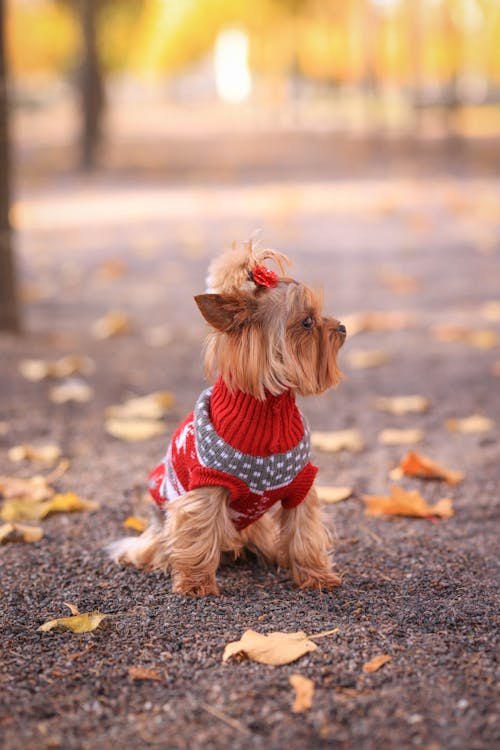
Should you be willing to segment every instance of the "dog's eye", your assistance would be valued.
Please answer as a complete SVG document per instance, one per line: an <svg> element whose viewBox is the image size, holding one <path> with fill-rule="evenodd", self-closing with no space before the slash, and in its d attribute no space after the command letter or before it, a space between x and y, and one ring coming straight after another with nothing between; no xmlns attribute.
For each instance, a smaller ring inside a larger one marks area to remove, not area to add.
<svg viewBox="0 0 500 750"><path fill-rule="evenodd" d="M301 321L301 324L304 329L309 330L313 328L314 324L314 320L311 316L307 316L304 320Z"/></svg>

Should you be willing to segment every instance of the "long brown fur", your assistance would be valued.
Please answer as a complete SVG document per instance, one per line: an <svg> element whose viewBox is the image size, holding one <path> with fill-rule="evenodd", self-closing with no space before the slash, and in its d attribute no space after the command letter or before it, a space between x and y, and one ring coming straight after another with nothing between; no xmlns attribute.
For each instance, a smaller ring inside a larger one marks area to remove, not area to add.
<svg viewBox="0 0 500 750"><path fill-rule="evenodd" d="M205 345L205 366L207 374L214 379L221 375L229 388L241 390L263 400L267 392L276 395L290 389L301 395L320 394L339 383L341 374L337 364L337 354L345 339L345 332L334 319L322 315L323 295L290 278L281 277L274 288L263 288L252 281L252 269L267 259L273 261L282 273L289 262L287 257L275 250L256 249L250 241L244 248L229 250L211 264L208 281L210 292L195 298L201 312L212 328ZM237 558L246 548L254 551L266 561L289 569L294 582L301 588L331 589L341 584L341 579L332 569L329 554L331 539L322 519L316 491L313 487L305 499L294 509L274 509L242 531L237 531L229 515L227 488L207 487L192 491L168 503L163 521L156 520L140 537L115 541L109 548L112 558L141 568L171 571L174 592L201 596L219 593L216 576L223 552Z"/></svg>

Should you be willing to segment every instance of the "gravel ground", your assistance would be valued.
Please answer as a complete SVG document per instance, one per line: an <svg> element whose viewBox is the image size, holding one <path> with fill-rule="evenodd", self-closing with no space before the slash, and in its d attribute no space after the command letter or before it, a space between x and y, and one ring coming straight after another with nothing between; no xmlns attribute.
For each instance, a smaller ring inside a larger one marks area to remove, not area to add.
<svg viewBox="0 0 500 750"><path fill-rule="evenodd" d="M326 149L320 174L268 169L259 180L221 179L179 184L106 172L84 180L71 176L21 183L17 214L20 261L26 300L26 333L21 339L2 335L0 473L26 477L42 470L39 465L10 463L6 449L21 443L58 442L71 465L56 487L101 503L95 513L55 514L42 521L46 536L36 544L7 543L0 547L1 579L0 734L3 748L226 748L305 748L471 750L499 747L497 650L499 423L498 349L473 346L470 339L444 342L432 335L435 325L499 331L498 309L483 305L500 297L500 183L491 163L460 169L442 159L418 176L418 159L404 155L414 169L385 176L382 167L362 178L339 177ZM166 436L127 445L104 432L104 409L129 397L167 388L175 394L166 433L187 413L204 385L201 358L204 329L191 297L202 290L208 260L233 239L244 240L258 226L264 242L290 253L296 277L325 286L326 309L340 318L362 311L404 311L413 315L412 324L399 330L366 332L350 337L341 354L346 379L335 392L301 402L314 430L360 429L366 445L361 452L314 453L322 484L352 485L354 497L326 510L336 529L336 559L345 576L343 586L333 593L296 591L283 571L266 570L252 557L220 569L221 597L198 600L172 594L168 577L117 567L107 559L102 546L123 533L123 519L141 510L146 477L164 450ZM450 494L456 514L448 521L368 517L360 495L388 491L389 469L398 463L406 447L380 445L376 436L385 427L420 427L425 433L419 450L450 468L465 471L465 481L455 487L408 479L402 485L419 489L431 503ZM239 638L245 629L317 632L338 628L337 633L318 642L319 649L287 667L272 667L250 662L221 664L225 643ZM30 382L19 375L18 362L27 357L56 358L74 351L95 361L95 372L84 378L95 391L89 403L54 404L48 397L53 381ZM90 634L36 631L44 621L67 614L63 602L115 615ZM432 404L426 413L397 417L376 411L375 397L419 393ZM92 322L115 308L130 314L135 326L129 334L98 341L92 334ZM490 433L466 434L447 431L444 420L478 413L498 421ZM294 715L290 674L308 676L316 684L312 708ZM383 350L388 363L372 369L355 369L349 359L355 350ZM381 652L393 660L372 675L362 672L363 664ZM131 680L129 667L154 668L160 680Z"/></svg>

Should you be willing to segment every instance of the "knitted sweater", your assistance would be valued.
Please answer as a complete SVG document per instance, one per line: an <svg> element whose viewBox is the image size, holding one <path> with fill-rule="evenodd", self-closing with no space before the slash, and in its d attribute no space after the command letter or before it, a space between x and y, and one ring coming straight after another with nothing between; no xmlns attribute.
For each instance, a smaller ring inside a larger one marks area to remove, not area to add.
<svg viewBox="0 0 500 750"><path fill-rule="evenodd" d="M149 479L150 493L160 507L191 490L209 486L223 486L229 490L229 511L235 527L240 531L257 520L279 500L285 508L293 508L304 499L313 484L317 471L310 461L310 436L308 427L296 405L294 395L289 391L277 396L268 395L264 402L240 391L231 392L220 378L215 385L201 394L192 413L178 427L171 441L164 459L151 473Z"/></svg>

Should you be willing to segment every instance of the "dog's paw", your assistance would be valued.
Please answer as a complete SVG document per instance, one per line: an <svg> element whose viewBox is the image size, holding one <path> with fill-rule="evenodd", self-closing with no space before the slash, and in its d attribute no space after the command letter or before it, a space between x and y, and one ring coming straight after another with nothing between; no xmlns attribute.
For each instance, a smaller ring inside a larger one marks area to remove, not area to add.
<svg viewBox="0 0 500 750"><path fill-rule="evenodd" d="M172 589L173 593L179 593L184 595L202 597L212 595L219 596L219 588L214 578L208 578L202 581L190 579L189 577L179 576L174 578Z"/></svg>
<svg viewBox="0 0 500 750"><path fill-rule="evenodd" d="M319 571L315 570L305 570L303 569L299 571L294 571L293 577L296 584L302 589L330 590L339 587L342 583L341 577L333 571L327 569Z"/></svg>

